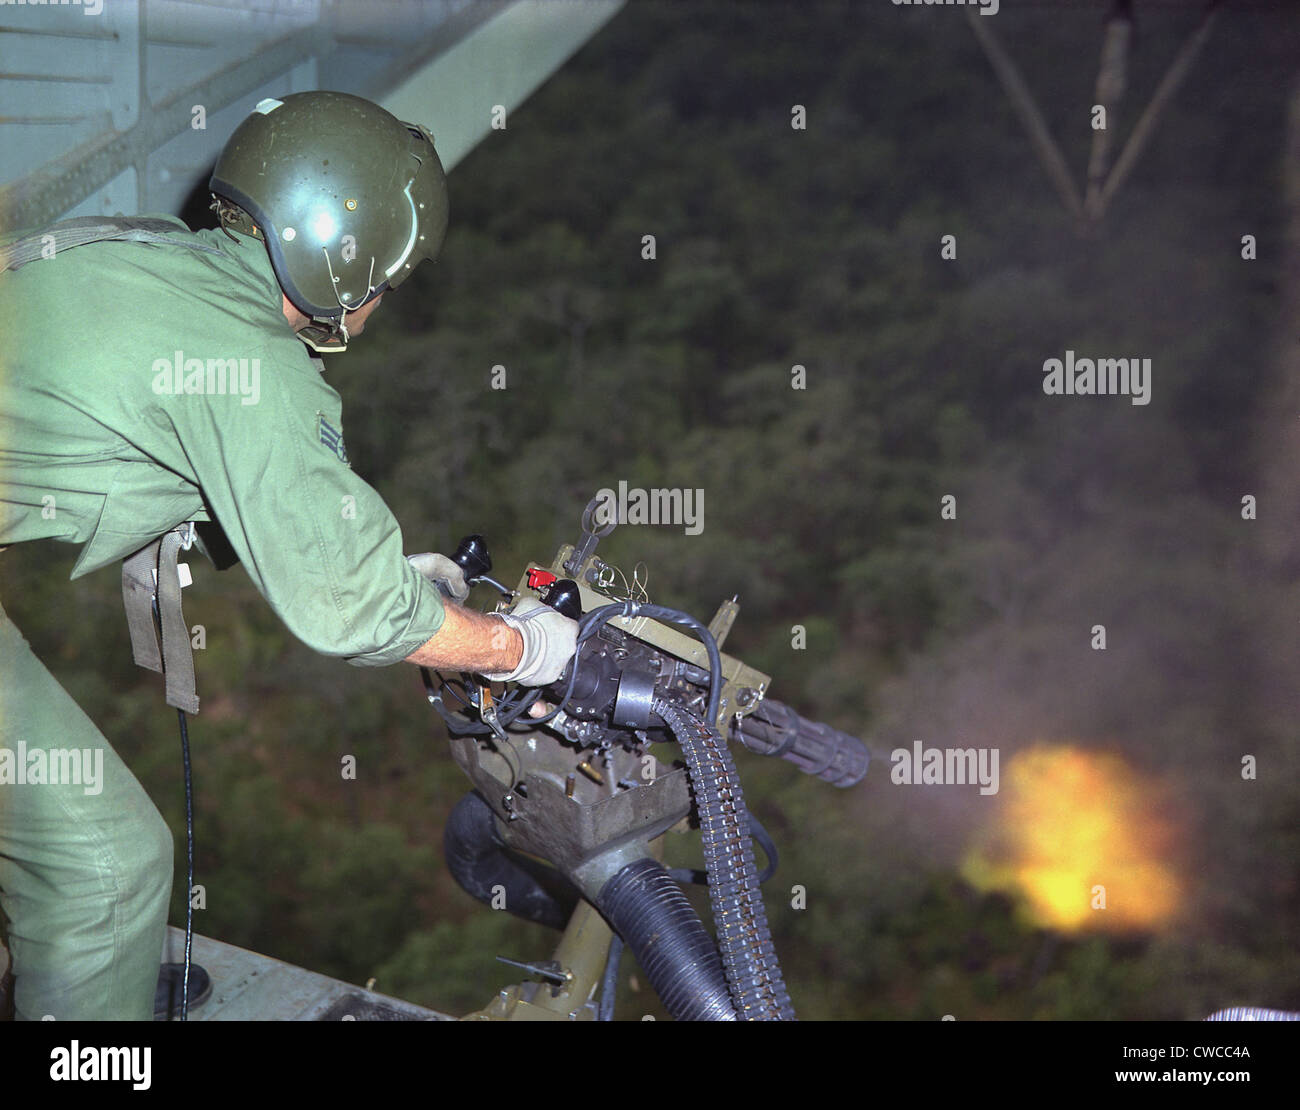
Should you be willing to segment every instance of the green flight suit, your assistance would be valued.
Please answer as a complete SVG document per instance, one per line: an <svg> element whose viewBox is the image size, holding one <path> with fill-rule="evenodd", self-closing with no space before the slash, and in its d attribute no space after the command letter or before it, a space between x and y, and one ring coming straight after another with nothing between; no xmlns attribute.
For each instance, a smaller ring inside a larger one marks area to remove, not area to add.
<svg viewBox="0 0 1300 1110"><path fill-rule="evenodd" d="M129 242L88 243L0 276L0 546L49 538L82 545L73 578L112 565L184 521L217 520L259 591L294 634L317 651L370 667L401 661L438 631L445 615L439 594L405 560L399 526L379 496L349 468L343 443L340 399L283 318L281 293L262 242L213 230L190 234L175 220L181 236L210 250ZM17 1013L21 1018L151 1018L172 872L172 840L159 813L104 738L47 671L0 609L0 903L8 917ZM15 774L20 741L29 759L41 748L51 763L72 748L103 751L102 787L27 781Z"/></svg>

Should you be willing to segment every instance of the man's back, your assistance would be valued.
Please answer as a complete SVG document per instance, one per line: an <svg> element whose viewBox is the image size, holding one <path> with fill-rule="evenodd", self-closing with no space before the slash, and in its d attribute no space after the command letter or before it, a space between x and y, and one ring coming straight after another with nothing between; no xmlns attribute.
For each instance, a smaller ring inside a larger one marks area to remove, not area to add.
<svg viewBox="0 0 1300 1110"><path fill-rule="evenodd" d="M193 467L176 449L176 430L167 417L176 384L184 391L184 359L207 360L222 360L228 395L209 397L215 404L256 405L261 397L240 395L239 359L249 368L243 382L251 384L251 357L259 357L259 371L274 361L312 378L311 363L276 309L278 290L263 248L251 239L234 242L218 231L190 232L174 219L177 245L106 242L85 245L34 261L0 277L0 319L5 321L4 389L0 392L0 479L8 488L0 506L0 544L43 537L85 543L102 523L105 534L77 565L77 575L130 553L125 537L114 544L108 533L159 534L200 508ZM182 361L180 381L154 372L179 354ZM101 521L108 492L117 483L109 516ZM179 245L188 240L212 249L201 251ZM191 388L208 385L191 375Z"/></svg>
<svg viewBox="0 0 1300 1110"><path fill-rule="evenodd" d="M0 276L0 316L10 333L0 395L0 546L43 537L84 544L74 577L120 560L184 520L217 518L258 587L296 635L316 649L376 664L396 662L438 630L441 601L404 562L398 525L374 491L350 471L343 446L341 404L283 318L280 290L261 241L216 230L188 233L177 220L178 238L216 248L216 253L177 245L107 242L82 245Z"/></svg>

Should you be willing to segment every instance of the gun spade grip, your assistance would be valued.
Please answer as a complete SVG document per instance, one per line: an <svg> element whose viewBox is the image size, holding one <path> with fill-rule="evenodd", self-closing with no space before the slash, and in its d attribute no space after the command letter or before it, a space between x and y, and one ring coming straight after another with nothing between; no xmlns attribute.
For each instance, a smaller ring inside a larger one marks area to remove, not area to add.
<svg viewBox="0 0 1300 1110"><path fill-rule="evenodd" d="M451 558L462 570L468 583L491 571L492 563L483 535L473 534L463 538Z"/></svg>

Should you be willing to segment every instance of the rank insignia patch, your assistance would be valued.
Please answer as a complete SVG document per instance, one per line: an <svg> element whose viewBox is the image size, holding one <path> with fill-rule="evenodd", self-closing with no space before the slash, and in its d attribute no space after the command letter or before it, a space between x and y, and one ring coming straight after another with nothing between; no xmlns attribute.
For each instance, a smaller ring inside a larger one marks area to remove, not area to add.
<svg viewBox="0 0 1300 1110"><path fill-rule="evenodd" d="M349 462L341 431L334 427L323 415L318 413L318 421L320 442L343 462L347 464Z"/></svg>

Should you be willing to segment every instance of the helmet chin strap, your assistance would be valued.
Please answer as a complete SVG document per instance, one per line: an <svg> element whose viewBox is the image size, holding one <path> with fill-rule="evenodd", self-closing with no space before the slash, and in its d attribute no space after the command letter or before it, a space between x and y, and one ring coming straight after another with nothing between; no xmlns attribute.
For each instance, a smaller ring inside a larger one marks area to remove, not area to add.
<svg viewBox="0 0 1300 1110"><path fill-rule="evenodd" d="M350 337L345 323L347 313L353 310L339 298L337 290L339 279L334 273L327 248L322 248L338 305L343 310L339 317L312 317L311 322L297 332L298 337L312 349L322 354L345 351ZM364 305L376 291L373 279L375 260L372 254L367 282L367 291L360 304Z"/></svg>
<svg viewBox="0 0 1300 1110"><path fill-rule="evenodd" d="M336 353L346 350L349 337L343 315L336 319L332 318L313 317L310 322L297 331L297 337L313 350L322 354Z"/></svg>

